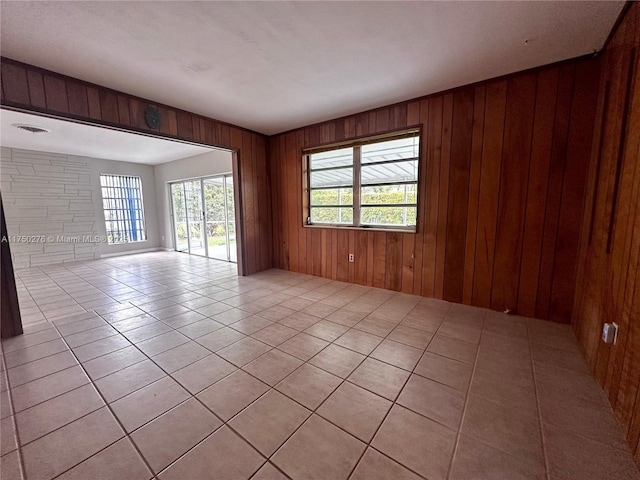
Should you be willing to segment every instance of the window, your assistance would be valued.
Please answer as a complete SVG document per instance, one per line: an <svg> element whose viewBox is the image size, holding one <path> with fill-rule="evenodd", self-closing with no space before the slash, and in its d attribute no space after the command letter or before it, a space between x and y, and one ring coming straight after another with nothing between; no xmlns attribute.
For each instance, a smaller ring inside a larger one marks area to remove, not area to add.
<svg viewBox="0 0 640 480"><path fill-rule="evenodd" d="M419 151L419 130L412 130L380 138L364 140L350 145L310 150L305 153L308 174L306 180L308 199L306 214L306 224L360 227L416 229Z"/></svg>
<svg viewBox="0 0 640 480"><path fill-rule="evenodd" d="M146 240L141 183L140 177L134 176L108 175L101 175L100 178L107 237L108 244L119 244Z"/></svg>

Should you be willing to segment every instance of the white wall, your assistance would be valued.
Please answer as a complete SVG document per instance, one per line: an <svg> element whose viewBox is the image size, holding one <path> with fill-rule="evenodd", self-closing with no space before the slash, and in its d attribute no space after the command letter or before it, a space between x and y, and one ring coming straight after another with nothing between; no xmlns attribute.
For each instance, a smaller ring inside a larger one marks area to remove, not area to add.
<svg viewBox="0 0 640 480"><path fill-rule="evenodd" d="M161 221L160 232L160 245L165 248L174 249L169 188L169 182L229 173L232 173L232 152L220 150L213 150L207 153L154 166L155 174L158 217Z"/></svg>
<svg viewBox="0 0 640 480"><path fill-rule="evenodd" d="M165 248L174 249L169 190L169 182L229 173L232 171L232 153L216 149L207 153L154 166L150 165L1 147L0 160L0 184L9 234L23 236L44 236L46 240L31 243L15 241L10 244L16 268L99 258L105 255L114 255ZM109 245L100 239L106 235L99 174L135 175L141 177L147 240L128 244Z"/></svg>
<svg viewBox="0 0 640 480"><path fill-rule="evenodd" d="M0 174L1 190L14 265L17 268L54 263L99 258L98 242L95 238L98 234L96 226L97 220L92 198L91 171L88 159L77 157L25 150L2 148L0 155Z"/></svg>
<svg viewBox="0 0 640 480"><path fill-rule="evenodd" d="M0 155L0 184L9 235L30 236L31 242L15 240L11 244L15 268L98 258L103 255L159 248L159 227L153 166L145 165L2 147ZM147 240L130 244L110 245L96 237L106 236L106 232L99 179L101 173L132 175L140 176L142 181ZM32 241L42 235L42 240Z"/></svg>

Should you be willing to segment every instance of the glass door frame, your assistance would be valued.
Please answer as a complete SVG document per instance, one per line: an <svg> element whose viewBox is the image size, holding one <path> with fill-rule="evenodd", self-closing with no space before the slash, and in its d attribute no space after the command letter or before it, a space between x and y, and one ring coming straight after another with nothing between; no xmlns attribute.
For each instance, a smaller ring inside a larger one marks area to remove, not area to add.
<svg viewBox="0 0 640 480"><path fill-rule="evenodd" d="M238 252L237 226L236 211L235 213L236 202L234 197L234 229L235 235L236 261L232 260L231 251L231 245L229 231L229 204L227 184L230 178L235 198L235 187L233 172L226 173L168 182L169 199L171 207L170 211L172 224L172 232L174 243L174 250L178 252L205 257L237 264ZM213 178L222 179L222 184L224 203L225 228L226 260L209 256L209 248L207 230L207 219L205 197L205 181ZM192 252L186 189L186 182L200 182L200 206L201 208L200 217L202 224L201 238L204 240L204 255ZM176 214L172 188L175 185L181 185L184 202L184 211L187 237L187 250L178 250Z"/></svg>
<svg viewBox="0 0 640 480"><path fill-rule="evenodd" d="M186 190L185 185L186 181L182 181L178 182L170 182L168 185L170 205L171 205L170 215L171 213L173 242L174 250L181 253L191 253L191 241L189 233L189 223L186 205ZM173 185L180 185L181 187L185 211L183 213L185 222L187 246L186 250L182 249L178 249L177 221L176 216L176 208L173 193Z"/></svg>

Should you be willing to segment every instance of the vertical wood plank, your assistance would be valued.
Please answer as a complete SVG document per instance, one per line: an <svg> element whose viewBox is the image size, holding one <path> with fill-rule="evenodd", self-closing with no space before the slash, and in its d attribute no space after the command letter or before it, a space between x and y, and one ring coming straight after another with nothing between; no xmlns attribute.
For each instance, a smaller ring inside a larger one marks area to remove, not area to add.
<svg viewBox="0 0 640 480"><path fill-rule="evenodd" d="M493 268L495 252L495 244L502 158L504 125L506 109L506 95L507 85L505 80L488 83L485 110L485 127L483 137L482 170L481 174L479 200L475 266L472 301L475 306L490 307L493 276Z"/></svg>
<svg viewBox="0 0 640 480"><path fill-rule="evenodd" d="M377 132L384 132L390 129L389 123L390 123L390 108L382 108L377 110L375 116L376 121L375 130Z"/></svg>
<svg viewBox="0 0 640 480"><path fill-rule="evenodd" d="M385 288L386 272L386 233L382 232L374 232L373 237L373 286L379 288Z"/></svg>
<svg viewBox="0 0 640 480"><path fill-rule="evenodd" d="M143 129L149 129L144 118L144 110L145 106L137 99L132 99L130 98L128 102L128 108L131 125L136 128ZM167 114L163 112L163 119L162 123L168 130L168 123Z"/></svg>
<svg viewBox="0 0 640 480"><path fill-rule="evenodd" d="M540 318L548 318L558 224L566 151L567 147L571 100L575 67L572 63L560 68L558 89L549 172L547 183L547 196L544 228L538 284L538 294L536 304L536 315Z"/></svg>
<svg viewBox="0 0 640 480"><path fill-rule="evenodd" d="M43 75L43 76L47 109L58 112L65 113L69 113L69 106L65 80L57 76L49 75Z"/></svg>
<svg viewBox="0 0 640 480"><path fill-rule="evenodd" d="M69 114L80 117L89 117L89 110L86 86L80 83L72 82L67 82L66 86L67 90L69 111Z"/></svg>
<svg viewBox="0 0 640 480"><path fill-rule="evenodd" d="M29 86L27 78L27 72L25 68L14 64L3 62L1 66L2 86L5 101L18 104L29 105L30 101ZM42 87L42 93L37 91L39 85L34 84L32 88L36 90L36 94L41 98L44 94L44 84Z"/></svg>
<svg viewBox="0 0 640 480"><path fill-rule="evenodd" d="M117 124L119 120L117 97L115 93L109 90L104 89L100 89L99 92L100 97L101 113L101 119L106 122L113 124Z"/></svg>
<svg viewBox="0 0 640 480"><path fill-rule="evenodd" d="M417 231L415 236L414 255L413 280L412 293L418 295L422 295L422 276L423 254L425 239L425 231L427 227L427 215L428 205L427 189L427 179L428 165L427 148L424 143L428 130L428 100L423 100L419 102L412 102L408 109L408 125L414 125L422 123L422 128L420 142L420 156L418 172L417 227Z"/></svg>
<svg viewBox="0 0 640 480"><path fill-rule="evenodd" d="M396 232L386 233L385 256L385 281L384 288L391 290L397 291L401 289L402 273L402 255L403 251L401 234Z"/></svg>
<svg viewBox="0 0 640 480"><path fill-rule="evenodd" d="M359 231L354 232L355 236L354 258L355 268L355 283L362 285L367 285L367 263L368 255L367 250L368 246L367 241L367 232Z"/></svg>
<svg viewBox="0 0 640 480"><path fill-rule="evenodd" d="M169 131L170 135L174 136L178 136L178 129L177 112L174 110L169 110L168 115L168 121ZM233 145L234 145L232 141L230 141L230 146L234 149ZM233 129L236 130L238 129Z"/></svg>
<svg viewBox="0 0 640 480"><path fill-rule="evenodd" d="M245 256L244 258L247 268L251 271L257 271L257 244L259 240L255 229L257 210L257 206L254 199L255 192L254 173L255 151L253 144L253 139L251 134L243 131L241 134L241 151L245 153L240 157L242 173L241 182L241 186L243 198L244 222L244 237L246 240L244 247ZM193 128L192 123L187 124L185 118L181 127L188 131ZM180 131L180 120L181 116L178 112L179 129Z"/></svg>
<svg viewBox="0 0 640 480"><path fill-rule="evenodd" d="M27 71L28 89L28 95L31 105L38 108L46 108L46 102L43 77L40 71L29 70ZM5 85L4 70L3 73L2 79L3 87L4 92Z"/></svg>
<svg viewBox="0 0 640 480"><path fill-rule="evenodd" d="M119 118L119 124L126 126L131 126L130 115L128 101L127 97L122 94L117 95L117 99Z"/></svg>
<svg viewBox="0 0 640 480"><path fill-rule="evenodd" d="M443 298L445 271L445 259L447 244L447 226L448 208L449 182L451 155L451 134L453 118L453 94L450 93L443 96L442 138L441 161L440 174L437 227L436 248L435 295L438 298Z"/></svg>
<svg viewBox="0 0 640 480"><path fill-rule="evenodd" d="M414 268L415 256L414 252L416 235L408 234L402 234L402 265L401 292L409 294L413 293Z"/></svg>
<svg viewBox="0 0 640 480"><path fill-rule="evenodd" d="M100 95L98 89L91 87L87 87L87 96L88 100L89 116L91 119L100 120L102 119L102 111Z"/></svg>
<svg viewBox="0 0 640 480"><path fill-rule="evenodd" d="M348 267L348 283L355 283L355 230L349 230L348 235L348 254L354 254L354 262L349 262Z"/></svg>
<svg viewBox="0 0 640 480"><path fill-rule="evenodd" d="M293 135L294 147L291 152L290 167L291 171L294 175L295 180L293 185L295 200L290 206L292 215L290 219L294 226L297 235L298 267L298 272L303 273L308 273L307 254L307 229L302 228L302 173L301 152L304 141L304 132L298 131Z"/></svg>
<svg viewBox="0 0 640 480"><path fill-rule="evenodd" d="M367 241L367 246L366 250L367 252L366 285L373 286L374 280L374 263L375 253L374 249L375 245L374 238L374 232L365 232Z"/></svg>
<svg viewBox="0 0 640 480"><path fill-rule="evenodd" d="M521 271L518 295L518 304L517 308L520 315L529 316L535 316L541 253L547 195L547 189L553 134L555 109L558 90L558 68L552 68L539 73L536 97L536 105L532 143L530 168L523 243L523 254L521 260Z"/></svg>
<svg viewBox="0 0 640 480"><path fill-rule="evenodd" d="M194 135L193 124L191 116L185 112L181 111L177 111L177 133L180 137L191 140L194 140Z"/></svg>
<svg viewBox="0 0 640 480"><path fill-rule="evenodd" d="M330 251L331 251L331 267L332 265L331 277L333 280L337 280L339 276L339 261L338 256L339 250L338 235L338 231L335 229L331 229L331 243L332 247Z"/></svg>
<svg viewBox="0 0 640 480"><path fill-rule="evenodd" d="M428 120L426 143L427 157L426 165L427 169L426 176L426 191L424 209L425 210L422 271L422 296L435 297L436 265L438 229L438 220L440 193L440 180L442 149L443 101L443 96L437 96L429 99L427 108L421 107L421 114L423 121Z"/></svg>
<svg viewBox="0 0 640 480"><path fill-rule="evenodd" d="M505 133L500 186L500 199L498 209L498 226L496 238L496 254L494 262L494 280L491 301L492 308L500 310L506 308L517 309L518 293L518 284L513 280L519 278L522 249L522 243L526 204L531 142L537 77L534 73L523 76L513 77L508 80Z"/></svg>
<svg viewBox="0 0 640 480"><path fill-rule="evenodd" d="M574 289L576 278L576 266L581 217L584 206L583 201L587 170L584 164L584 159L589 157L593 129L596 101L595 97L599 71L599 64L595 62L582 62L577 64L565 161L565 169L559 217L549 309L549 319L569 324L573 305Z"/></svg>
<svg viewBox="0 0 640 480"><path fill-rule="evenodd" d="M469 202L466 223L466 232L465 255L462 302L466 304L471 304L473 291L473 282L477 237L478 209L479 198L480 176L482 169L482 141L484 129L485 102L486 94L486 86L482 85L475 88L475 100L473 112L473 128L471 150L471 156L469 180Z"/></svg>
<svg viewBox="0 0 640 480"><path fill-rule="evenodd" d="M469 202L469 189L471 162L471 152L475 93L473 88L467 88L456 92L453 96L453 110L451 140L451 152L446 219L446 235L446 239L443 243L445 257L444 262L444 279L443 298L449 301L462 302L463 294L467 218Z"/></svg>
<svg viewBox="0 0 640 480"><path fill-rule="evenodd" d="M348 281L349 275L349 263L348 259L349 249L349 232L345 230L341 229L337 231L337 269L336 280L345 282Z"/></svg>
<svg viewBox="0 0 640 480"><path fill-rule="evenodd" d="M290 269L295 272L299 272L298 253L298 226L296 220L296 210L295 206L300 199L296 195L297 190L296 186L298 182L296 176L295 160L297 148L296 133L290 133L286 135L286 148L287 192L287 213L288 235L288 244L287 255Z"/></svg>

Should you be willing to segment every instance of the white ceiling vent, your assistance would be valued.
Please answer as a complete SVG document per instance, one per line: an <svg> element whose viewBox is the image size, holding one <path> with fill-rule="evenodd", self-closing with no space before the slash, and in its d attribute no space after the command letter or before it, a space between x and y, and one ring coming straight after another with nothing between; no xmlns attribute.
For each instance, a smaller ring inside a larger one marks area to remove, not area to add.
<svg viewBox="0 0 640 480"><path fill-rule="evenodd" d="M29 132L33 134L45 134L50 132L50 130L40 127L32 125L22 124L14 124L11 126L13 126L21 130Z"/></svg>

